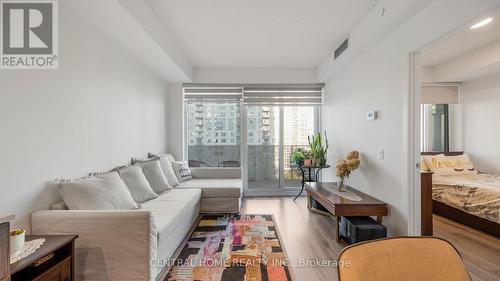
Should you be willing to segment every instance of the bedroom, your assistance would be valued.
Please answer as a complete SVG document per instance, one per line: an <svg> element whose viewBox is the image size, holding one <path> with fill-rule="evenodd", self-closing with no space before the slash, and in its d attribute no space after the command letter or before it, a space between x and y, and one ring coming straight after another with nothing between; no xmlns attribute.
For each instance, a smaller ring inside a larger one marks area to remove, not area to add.
<svg viewBox="0 0 500 281"><path fill-rule="evenodd" d="M498 114L500 107L500 13L480 18L475 24L448 37L422 52L421 61L422 70L420 74L422 83L421 124L422 217L424 230L429 234L464 241L455 246L473 249L488 248L489 243L497 243L500 235L500 151L498 144L500 129ZM426 190L430 191L425 195Z"/></svg>

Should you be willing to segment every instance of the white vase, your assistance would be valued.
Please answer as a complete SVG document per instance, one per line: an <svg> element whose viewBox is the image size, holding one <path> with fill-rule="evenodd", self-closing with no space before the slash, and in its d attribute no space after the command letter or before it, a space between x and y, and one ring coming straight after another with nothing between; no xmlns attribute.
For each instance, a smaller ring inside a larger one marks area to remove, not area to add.
<svg viewBox="0 0 500 281"><path fill-rule="evenodd" d="M24 245L25 241L25 230L22 230L22 233L15 235L10 237L10 254L11 256L22 249Z"/></svg>

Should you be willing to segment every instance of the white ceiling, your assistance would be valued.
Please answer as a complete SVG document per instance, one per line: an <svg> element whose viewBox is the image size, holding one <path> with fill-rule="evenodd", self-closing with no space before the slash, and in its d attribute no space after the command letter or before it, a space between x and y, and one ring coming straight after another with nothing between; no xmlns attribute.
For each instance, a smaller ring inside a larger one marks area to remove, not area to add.
<svg viewBox="0 0 500 281"><path fill-rule="evenodd" d="M500 39L500 13L493 16L492 15L493 21L489 24L483 27L473 30L468 28L462 31L439 43L435 46L427 50L422 53L422 66L434 66L445 62L470 52L474 51L474 50L492 43Z"/></svg>
<svg viewBox="0 0 500 281"><path fill-rule="evenodd" d="M195 67L233 67L237 68L264 67L277 67L304 68L318 66L342 42L357 23L374 7L378 0L246 0L149 0L158 17L166 29L172 36L187 57Z"/></svg>

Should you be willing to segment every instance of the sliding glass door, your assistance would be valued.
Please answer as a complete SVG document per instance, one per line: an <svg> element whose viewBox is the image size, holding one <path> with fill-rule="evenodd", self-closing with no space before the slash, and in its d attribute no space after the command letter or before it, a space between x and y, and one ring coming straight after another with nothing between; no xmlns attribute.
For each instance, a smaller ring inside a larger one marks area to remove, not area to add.
<svg viewBox="0 0 500 281"><path fill-rule="evenodd" d="M308 137L318 131L318 124L316 108L311 106L288 106L283 108L283 148L282 146L284 163L283 187L301 187L301 177L296 168L291 168L291 154L298 149L308 149Z"/></svg>
<svg viewBox="0 0 500 281"><path fill-rule="evenodd" d="M291 155L296 149L308 149L308 136L319 131L319 114L322 102L322 84L257 84L237 85L185 84L183 89L185 105L184 110L184 157L192 168L230 168L241 167L244 186L256 195L291 193L301 185L301 175L290 165Z"/></svg>
<svg viewBox="0 0 500 281"><path fill-rule="evenodd" d="M318 128L317 107L311 106L249 106L246 108L247 116L247 155L248 163L247 167L248 183L248 189L261 189L298 188L301 183L301 175L290 164L292 152L297 149L307 149L308 145L308 136L314 134Z"/></svg>
<svg viewBox="0 0 500 281"><path fill-rule="evenodd" d="M247 116L247 164L248 188L279 188L280 184L280 156L279 152L280 142L280 107L258 106L250 106L246 108Z"/></svg>

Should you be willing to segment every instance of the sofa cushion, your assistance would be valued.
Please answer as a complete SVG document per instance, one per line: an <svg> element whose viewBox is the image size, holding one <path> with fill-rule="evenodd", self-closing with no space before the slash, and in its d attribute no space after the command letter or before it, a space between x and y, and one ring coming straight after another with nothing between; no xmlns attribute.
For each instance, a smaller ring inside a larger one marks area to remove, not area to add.
<svg viewBox="0 0 500 281"><path fill-rule="evenodd" d="M157 259L169 259L175 251L178 245L180 244L199 215L201 191L197 189L172 189L163 193L157 198L141 204L141 209L150 211L153 215L153 220L158 232L158 244Z"/></svg>
<svg viewBox="0 0 500 281"><path fill-rule="evenodd" d="M140 164L143 170L143 172L155 193L160 194L163 192L172 188L169 184L161 168L159 160L157 159L153 160L145 161Z"/></svg>
<svg viewBox="0 0 500 281"><path fill-rule="evenodd" d="M176 161L174 156L172 154L168 153L149 153L149 156L155 158L167 157L167 159L171 162L172 162Z"/></svg>
<svg viewBox="0 0 500 281"><path fill-rule="evenodd" d="M60 192L65 203L70 210L129 210L137 208L137 204L133 199L128 189L123 181L120 177L117 172L112 172L101 175L88 177L80 179L59 183L60 188Z"/></svg>
<svg viewBox="0 0 500 281"><path fill-rule="evenodd" d="M155 198L159 196L153 191L140 166L136 165L130 165L117 170L120 176L125 183L129 190L133 198L136 202L141 203Z"/></svg>
<svg viewBox="0 0 500 281"><path fill-rule="evenodd" d="M65 205L64 201L60 201L60 202L55 203L50 206L50 210L68 210L68 208L66 204Z"/></svg>
<svg viewBox="0 0 500 281"><path fill-rule="evenodd" d="M203 198L237 198L241 197L242 182L241 179L193 179L181 183L175 188L180 189L201 189Z"/></svg>
<svg viewBox="0 0 500 281"><path fill-rule="evenodd" d="M161 167L166 177L168 184L173 187L177 186L179 183L179 181L174 171L172 166L172 162L168 156L159 156L158 158L160 162Z"/></svg>

